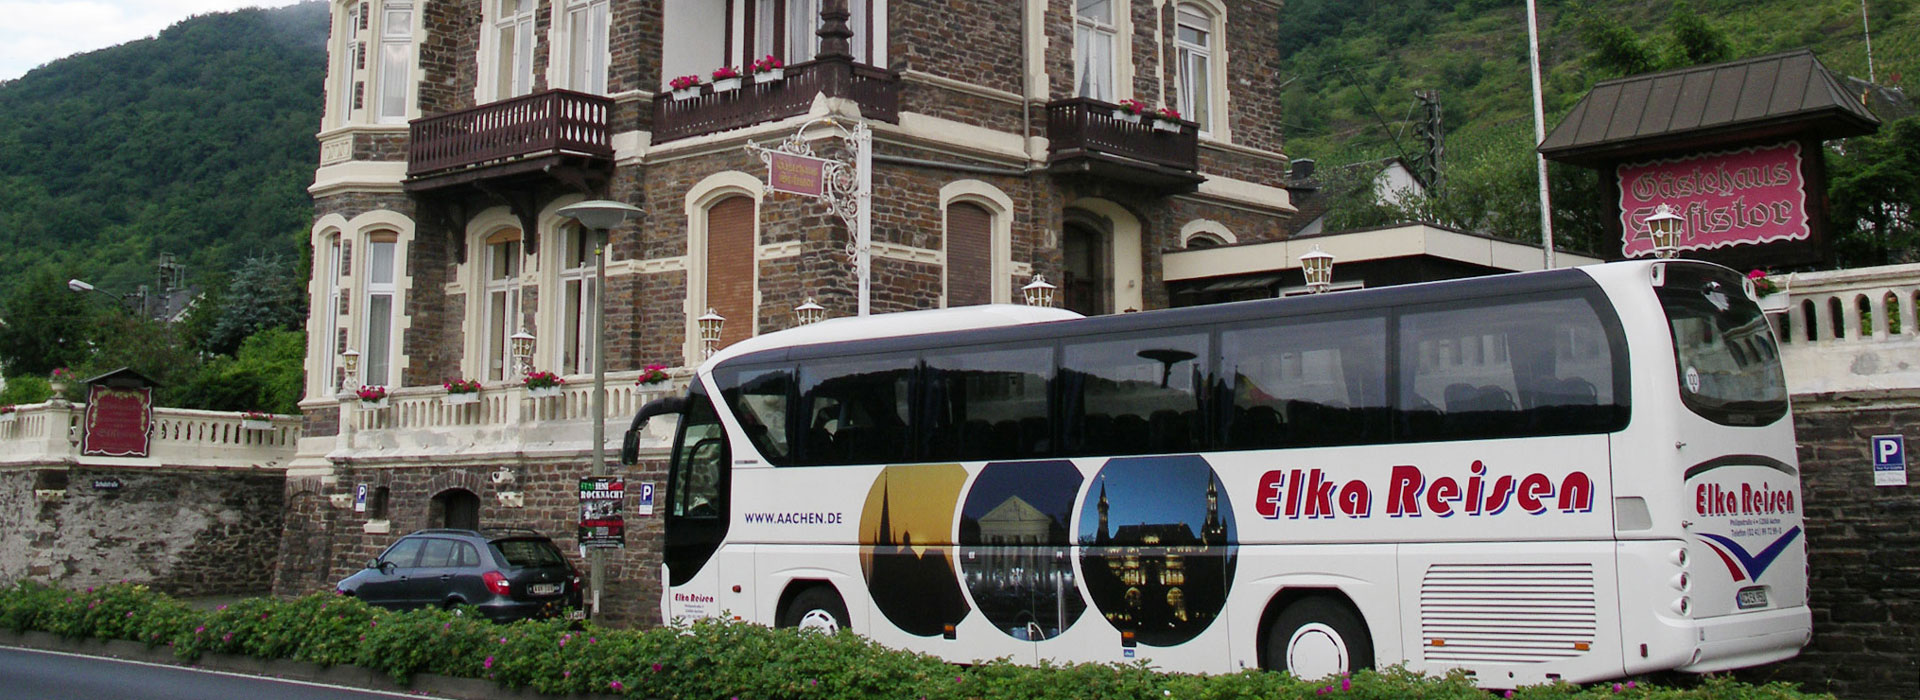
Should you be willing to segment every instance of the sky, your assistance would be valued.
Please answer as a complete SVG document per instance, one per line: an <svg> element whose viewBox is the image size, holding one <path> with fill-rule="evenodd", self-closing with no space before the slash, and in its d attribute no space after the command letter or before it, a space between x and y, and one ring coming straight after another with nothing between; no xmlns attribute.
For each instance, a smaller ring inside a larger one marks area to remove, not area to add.
<svg viewBox="0 0 1920 700"><path fill-rule="evenodd" d="M247 7L278 7L296 3L292 0L0 0L0 57L0 82L17 78L34 68L64 57L154 36L161 30L193 15L232 10Z"/></svg>

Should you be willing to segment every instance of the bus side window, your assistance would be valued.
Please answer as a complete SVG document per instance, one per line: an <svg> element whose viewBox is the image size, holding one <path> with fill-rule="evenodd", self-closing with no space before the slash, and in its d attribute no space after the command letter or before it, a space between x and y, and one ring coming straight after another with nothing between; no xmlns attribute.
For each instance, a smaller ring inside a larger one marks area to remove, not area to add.
<svg viewBox="0 0 1920 700"><path fill-rule="evenodd" d="M916 358L909 353L848 359L803 362L799 374L799 415L807 418L795 463L808 465L879 464L911 460L914 444L909 427L911 390Z"/></svg>
<svg viewBox="0 0 1920 700"><path fill-rule="evenodd" d="M1209 345L1206 333L1178 335L1160 334L1139 337L1078 339L1066 341L1062 362L1064 437L1064 456L1144 454L1188 452L1206 449L1202 393L1208 375Z"/></svg>
<svg viewBox="0 0 1920 700"><path fill-rule="evenodd" d="M1049 418L1048 389L1054 366L1051 341L1026 347L996 348L964 347L930 351L924 356L927 389L920 430L925 444L922 461L951 461L1035 458L1051 454L1053 433Z"/></svg>
<svg viewBox="0 0 1920 700"><path fill-rule="evenodd" d="M1613 420L1613 362L1604 327L1589 301L1578 297L1534 298L1462 308L1455 306L1405 314L1401 317L1400 402L1405 437L1419 441L1566 434L1606 430Z"/></svg>
<svg viewBox="0 0 1920 700"><path fill-rule="evenodd" d="M720 507L725 486L729 458L723 431L711 404L704 395L696 395L691 398L679 441L680 456L669 496L671 516L709 518L724 515Z"/></svg>
<svg viewBox="0 0 1920 700"><path fill-rule="evenodd" d="M1347 444L1386 439L1388 422L1388 403L1384 387L1386 334L1384 318L1361 317L1329 320L1280 319L1255 326L1224 329L1221 334L1221 376L1232 405L1222 412L1224 448L1251 449L1293 446Z"/></svg>
<svg viewBox="0 0 1920 700"><path fill-rule="evenodd" d="M788 413L789 393L792 383L792 371L786 367L772 368L752 368L719 371L717 378L727 405L732 409L750 443L773 465L789 466L791 452Z"/></svg>

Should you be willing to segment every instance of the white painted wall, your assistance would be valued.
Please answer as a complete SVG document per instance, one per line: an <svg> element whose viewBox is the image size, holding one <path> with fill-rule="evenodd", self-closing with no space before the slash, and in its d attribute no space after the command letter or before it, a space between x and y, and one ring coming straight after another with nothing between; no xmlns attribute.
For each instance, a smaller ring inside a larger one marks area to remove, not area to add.
<svg viewBox="0 0 1920 700"><path fill-rule="evenodd" d="M666 90L668 81L681 75L698 75L704 82L724 61L725 38L730 30L725 24L725 3L710 0L667 0L664 9L664 25L673 29L664 33L660 90Z"/></svg>

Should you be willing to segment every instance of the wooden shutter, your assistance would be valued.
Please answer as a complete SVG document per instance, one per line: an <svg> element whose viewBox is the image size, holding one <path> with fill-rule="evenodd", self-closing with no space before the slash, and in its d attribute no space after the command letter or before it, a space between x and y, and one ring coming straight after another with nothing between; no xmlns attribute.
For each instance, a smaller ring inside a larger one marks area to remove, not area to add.
<svg viewBox="0 0 1920 700"><path fill-rule="evenodd" d="M725 347L753 334L753 295L756 278L754 237L755 209L753 200L747 197L730 197L709 208L707 221L706 304L726 319L719 347ZM706 309L697 309L702 315Z"/></svg>
<svg viewBox="0 0 1920 700"><path fill-rule="evenodd" d="M992 303L993 278L991 260L992 213L977 204L960 202L949 205L947 212L947 306L954 307Z"/></svg>

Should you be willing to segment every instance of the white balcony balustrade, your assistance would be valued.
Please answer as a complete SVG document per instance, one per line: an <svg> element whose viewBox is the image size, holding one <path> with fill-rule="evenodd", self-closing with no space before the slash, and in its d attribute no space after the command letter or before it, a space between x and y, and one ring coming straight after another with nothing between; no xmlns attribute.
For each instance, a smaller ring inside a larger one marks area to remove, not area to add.
<svg viewBox="0 0 1920 700"><path fill-rule="evenodd" d="M1916 307L1920 305L1920 263L1774 276L1788 298L1786 311L1770 314L1781 343L1781 354L1790 392L1799 395L1920 389L1920 323L1916 323Z"/></svg>
<svg viewBox="0 0 1920 700"><path fill-rule="evenodd" d="M551 396L535 396L519 385L481 389L477 402L454 404L445 400L448 395L440 386L401 387L389 390L385 407L373 407L348 394L340 400L342 429L325 456L330 459L376 462L426 460L441 463L490 460L504 455L555 456L591 451L591 382L588 378L574 377ZM639 371L607 373L605 412L609 445L617 452L621 437L638 409L649 400L685 392L685 374L655 385L635 385ZM652 420L641 441L643 452L664 453L672 438L672 420Z"/></svg>
<svg viewBox="0 0 1920 700"><path fill-rule="evenodd" d="M85 457L81 453L81 433L86 405L49 402L15 407L14 411L0 415L0 466L98 465L176 467L284 467L293 456L302 421L299 416L273 416L261 422L246 421L244 414L160 407L153 408L148 458ZM246 427L249 422L266 427Z"/></svg>

